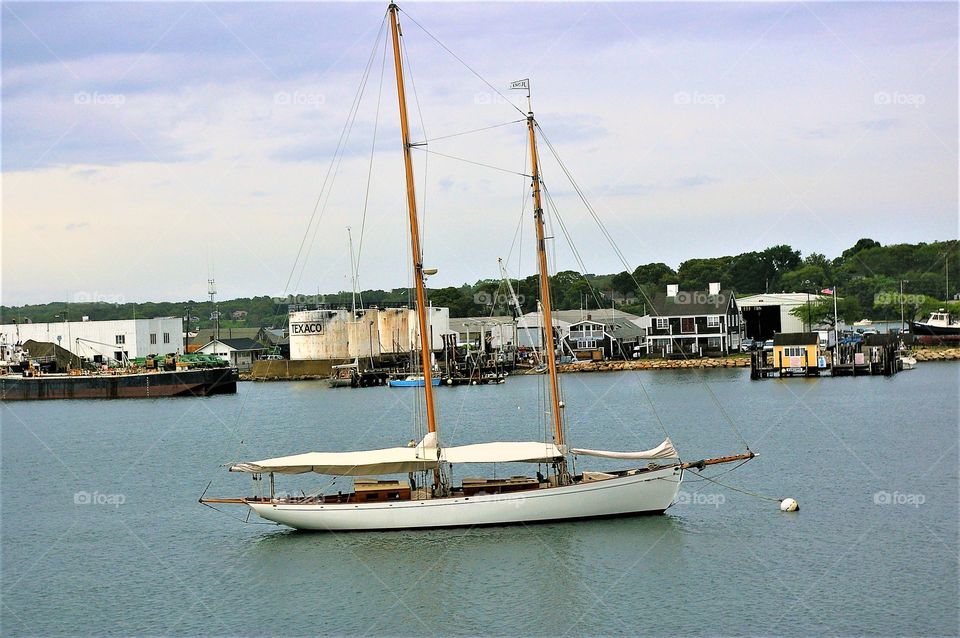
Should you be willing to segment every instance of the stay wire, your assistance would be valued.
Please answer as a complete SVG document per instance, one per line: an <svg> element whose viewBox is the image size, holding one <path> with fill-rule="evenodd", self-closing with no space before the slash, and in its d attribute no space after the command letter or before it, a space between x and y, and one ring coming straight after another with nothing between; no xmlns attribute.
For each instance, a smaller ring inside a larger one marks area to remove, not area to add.
<svg viewBox="0 0 960 638"><path fill-rule="evenodd" d="M408 53L405 39L402 35L402 30L400 30L401 37L400 42L401 54L404 58L407 72L404 77L409 78L412 92L414 97L414 102L417 108L418 115L423 136L427 136L421 105L415 83L412 65ZM426 224L426 207L428 164L428 155L424 157L423 186L420 197L421 200L419 210L421 223L419 224L421 249L421 253L420 258L422 263L425 242Z"/></svg>
<svg viewBox="0 0 960 638"><path fill-rule="evenodd" d="M505 102L511 106L526 118L526 113L512 102L506 96L451 50L440 40L427 29L413 18L408 12L401 8L400 11L428 36L476 77L503 99Z"/></svg>
<svg viewBox="0 0 960 638"><path fill-rule="evenodd" d="M370 158L368 169L367 181L364 198L362 218L355 266L354 271L356 279L359 279L359 265L361 260L364 240L365 226L367 216L370 191L372 182L373 168L382 99L383 86L388 46L388 39L384 38L383 53L381 64L381 70L378 90L377 103L371 147ZM362 296L361 291L360 302L363 308Z"/></svg>
<svg viewBox="0 0 960 638"><path fill-rule="evenodd" d="M431 150L425 147L417 146L413 146L410 148L419 150L426 154L431 154L459 161L494 170L524 177L530 177L530 176L516 171L479 162Z"/></svg>
<svg viewBox="0 0 960 638"><path fill-rule="evenodd" d="M299 247L284 289L284 297L289 293L291 284L305 246L307 239L310 235L310 230L316 220L318 226L317 214L325 191L330 180L335 165L349 130L352 126L352 115L353 107L351 107L338 140L337 146L329 164L317 198ZM385 12L375 40L368 66L372 62L375 52L379 45L380 38L383 34L386 23L387 13ZM354 98L354 104L359 100L366 82L367 71L365 70Z"/></svg>
<svg viewBox="0 0 960 638"><path fill-rule="evenodd" d="M364 92L372 69L378 42L376 42L367 63L361 85L352 105L352 114L349 120L349 126L346 131L346 137L342 148L338 147L337 151L339 155L336 159L336 164L332 175L335 180L343 160L346 144L356 122ZM325 212L333 190L333 181L326 193L317 223L314 227L313 234L310 242L307 246L307 252L301 265L301 271L295 287L299 287L304 272L308 263L320 226L320 222Z"/></svg>
<svg viewBox="0 0 960 638"><path fill-rule="evenodd" d="M765 495L722 483L713 478L698 474L699 478L718 485L727 489L765 500L776 502L781 502L785 499ZM746 459L738 465L724 473L725 474L731 472L752 459Z"/></svg>
<svg viewBox="0 0 960 638"><path fill-rule="evenodd" d="M652 311L656 314L656 310L648 296L634 276L633 270L609 231L603 223L569 170L560 158L556 150L538 123L534 124L540 132L548 148L574 189L583 204L605 237L634 283L634 285L650 306ZM750 451L749 444L735 425L729 414L723 407L715 393L707 382L703 381L704 386L732 430L744 445L746 450ZM686 359L688 353L682 353Z"/></svg>
<svg viewBox="0 0 960 638"><path fill-rule="evenodd" d="M598 307L603 309L603 305L593 285L585 275L587 271L585 264L578 250L559 213L559 211L548 189L541 179L541 185L548 201L554 217L555 217L581 272L581 277L586 283Z"/></svg>
<svg viewBox="0 0 960 638"><path fill-rule="evenodd" d="M490 130L514 124L524 122L526 119L518 119L507 122L469 130L461 132L426 139L420 142L415 142L411 144L414 146L425 145L429 143L461 136L476 133Z"/></svg>

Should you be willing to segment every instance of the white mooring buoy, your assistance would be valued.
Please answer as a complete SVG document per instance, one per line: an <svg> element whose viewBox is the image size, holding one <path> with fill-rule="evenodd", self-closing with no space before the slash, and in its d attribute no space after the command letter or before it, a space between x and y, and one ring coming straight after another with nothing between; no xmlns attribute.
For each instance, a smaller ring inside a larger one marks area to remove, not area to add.
<svg viewBox="0 0 960 638"><path fill-rule="evenodd" d="M799 510L799 504L795 499L791 498L786 498L780 501L780 510L784 512L794 512Z"/></svg>

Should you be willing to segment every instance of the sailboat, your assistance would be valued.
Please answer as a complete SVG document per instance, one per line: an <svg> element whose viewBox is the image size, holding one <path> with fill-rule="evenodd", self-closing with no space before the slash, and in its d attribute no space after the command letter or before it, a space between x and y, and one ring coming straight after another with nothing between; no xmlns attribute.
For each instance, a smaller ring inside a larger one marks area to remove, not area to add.
<svg viewBox="0 0 960 638"><path fill-rule="evenodd" d="M313 452L232 464L229 471L252 475L257 496L199 499L204 504L242 504L264 519L297 529L336 531L418 529L566 521L646 514L662 514L675 500L686 470L750 459L754 452L684 463L669 437L651 449L629 452L577 448L568 445L558 375L553 326L535 118L528 101L527 125L532 184L544 350L548 376L550 416L553 429L551 441L502 441L456 446L442 445L434 401L434 387L427 327L424 275L400 41L397 4L390 4L388 10L397 88L406 184L406 196L415 289L427 432L420 442L412 441L408 446L349 452ZM276 493L275 476L306 473L354 478L352 491L292 497ZM536 464L547 468L547 474L494 479L463 479L457 486L452 479L452 466L464 464L504 464ZM608 471L575 471L578 456L628 461L623 469ZM414 475L433 478L418 485ZM269 490L263 494L263 477L268 479ZM406 480L387 477L406 474Z"/></svg>

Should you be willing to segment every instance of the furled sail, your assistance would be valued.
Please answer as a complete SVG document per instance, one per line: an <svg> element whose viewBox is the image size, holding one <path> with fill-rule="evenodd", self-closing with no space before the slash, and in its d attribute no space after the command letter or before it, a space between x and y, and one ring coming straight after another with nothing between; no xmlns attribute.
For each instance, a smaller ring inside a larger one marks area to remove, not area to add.
<svg viewBox="0 0 960 638"><path fill-rule="evenodd" d="M406 473L433 469L438 466L437 435L430 433L416 447L399 447L364 451L342 452L312 452L251 462L239 463L229 467L232 472L297 474L310 472L340 476L361 476Z"/></svg>
<svg viewBox="0 0 960 638"><path fill-rule="evenodd" d="M597 450L585 449L571 449L571 452L576 455L584 455L598 457L621 459L664 459L679 458L679 454L674 447L669 437L658 446L649 450L634 452L621 452Z"/></svg>
<svg viewBox="0 0 960 638"><path fill-rule="evenodd" d="M442 460L452 464L514 462L549 463L565 455L554 443L533 442L493 442L442 448L441 455Z"/></svg>

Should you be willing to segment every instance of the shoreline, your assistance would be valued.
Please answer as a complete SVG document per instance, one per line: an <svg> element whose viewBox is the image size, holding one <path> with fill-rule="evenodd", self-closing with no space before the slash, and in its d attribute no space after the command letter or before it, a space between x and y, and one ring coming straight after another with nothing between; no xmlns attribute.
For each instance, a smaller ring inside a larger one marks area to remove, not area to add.
<svg viewBox="0 0 960 638"><path fill-rule="evenodd" d="M630 370L729 368L750 368L750 356L735 355L728 357L709 357L692 359L641 359L625 361L587 361L558 365L558 373L566 373L604 372ZM912 354L919 362L960 360L960 347L919 347L912 350ZM524 371L519 371L514 374L541 374L532 369Z"/></svg>
<svg viewBox="0 0 960 638"><path fill-rule="evenodd" d="M608 372L630 370L683 369L729 368L750 368L750 357L743 355L736 355L728 357L710 357L691 359L641 359L625 361L619 360L578 362L570 364L558 365L558 373L577 373ZM960 360L960 347L920 347L912 350L912 355L920 362ZM256 381L261 382L282 381L319 380L329 379L328 375L300 375L288 377L253 377L249 374L241 374L239 381ZM541 374L532 369L514 371L512 375L530 375Z"/></svg>

